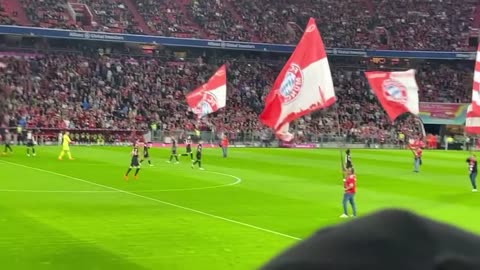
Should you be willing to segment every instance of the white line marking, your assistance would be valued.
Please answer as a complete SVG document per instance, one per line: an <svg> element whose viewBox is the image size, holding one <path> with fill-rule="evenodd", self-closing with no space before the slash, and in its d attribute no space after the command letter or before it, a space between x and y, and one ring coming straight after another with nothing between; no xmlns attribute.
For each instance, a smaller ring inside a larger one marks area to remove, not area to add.
<svg viewBox="0 0 480 270"><path fill-rule="evenodd" d="M46 170L34 167L24 165L16 163L0 160L0 162L16 166L30 169L59 176L73 180L90 184L96 186L116 191L133 196L156 202L162 204L181 209L203 215L220 220L221 220L251 228L261 231L285 237L291 239L297 240L301 240L301 238L260 227L246 223L227 218L226 218L191 208L182 206L150 197L131 192L100 184L86 180Z"/></svg>
<svg viewBox="0 0 480 270"><path fill-rule="evenodd" d="M242 182L241 178L231 175L217 172L209 171L204 171L201 173L209 173L227 176L236 179L236 181L231 183L227 184L212 186L192 188L165 189L145 190L134 190L134 192L149 193L160 192L191 191L211 189L226 187L233 186L241 183ZM6 192L29 193L109 193L120 192L115 190L37 190L15 189L0 189L0 192Z"/></svg>
<svg viewBox="0 0 480 270"><path fill-rule="evenodd" d="M0 189L0 192L8 192L27 193L118 193L118 191L108 190L34 190L16 189Z"/></svg>

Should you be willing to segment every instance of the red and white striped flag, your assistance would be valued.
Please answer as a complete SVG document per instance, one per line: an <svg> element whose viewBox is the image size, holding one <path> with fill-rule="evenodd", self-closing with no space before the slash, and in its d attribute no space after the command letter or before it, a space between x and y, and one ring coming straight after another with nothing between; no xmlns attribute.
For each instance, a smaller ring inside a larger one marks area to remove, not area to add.
<svg viewBox="0 0 480 270"><path fill-rule="evenodd" d="M473 111L472 109L472 105L469 105L467 111L466 117L466 121L465 132L469 134L480 134L480 114Z"/></svg>
<svg viewBox="0 0 480 270"><path fill-rule="evenodd" d="M190 93L186 96L187 102L189 106L196 115L200 118L209 114L217 111L222 108L226 106L226 66L222 65L211 78L207 82Z"/></svg>
<svg viewBox="0 0 480 270"><path fill-rule="evenodd" d="M476 61L474 73L474 77L472 93L472 111L477 114L480 114L480 43L477 49L476 60Z"/></svg>
<svg viewBox="0 0 480 270"><path fill-rule="evenodd" d="M264 110L260 116L260 121L275 130L275 134L280 140L288 142L293 139L293 135L289 133L289 123L313 111L331 106L336 100L330 69L323 42L317 27L313 18L310 18L309 22L303 35L295 50L281 71L274 83L272 89L266 98Z"/></svg>

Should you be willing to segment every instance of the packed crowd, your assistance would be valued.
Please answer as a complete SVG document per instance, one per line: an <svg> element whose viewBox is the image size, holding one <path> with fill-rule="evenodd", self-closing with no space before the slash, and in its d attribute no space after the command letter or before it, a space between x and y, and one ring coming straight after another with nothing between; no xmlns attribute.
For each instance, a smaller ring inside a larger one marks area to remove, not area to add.
<svg viewBox="0 0 480 270"><path fill-rule="evenodd" d="M334 47L365 48L416 49L451 50L458 50L467 48L468 35L477 2L468 0L427 1L419 0L397 1L376 0L356 1L342 1L328 0L320 2L313 0L294 1L290 0L272 1L256 1L236 0L230 2L234 5L235 9L255 32L260 40L275 43L295 43L301 34L303 26L309 17L317 18L318 25L327 46Z"/></svg>
<svg viewBox="0 0 480 270"><path fill-rule="evenodd" d="M18 13L19 12L12 12L14 13L10 15L7 11L8 0L0 0L0 24L5 25L9 25L16 24Z"/></svg>
<svg viewBox="0 0 480 270"><path fill-rule="evenodd" d="M372 22L376 26L383 27L387 30L390 37L389 48L402 50L414 48L423 50L427 49L442 50L459 50L468 47L468 38L470 27L475 20L475 8L479 5L477 1L471 0L441 0L437 1L419 0L400 1L372 0L375 9L375 13L372 17Z"/></svg>
<svg viewBox="0 0 480 270"><path fill-rule="evenodd" d="M144 32L138 27L138 23L131 12L122 0L80 0L79 2L87 5L90 9L94 18L95 23L88 28L90 30L106 32L116 32L137 33L141 34Z"/></svg>
<svg viewBox="0 0 480 270"><path fill-rule="evenodd" d="M5 76L0 77L0 87L10 93L7 110L9 124L15 126L19 123L27 128L111 129L125 129L148 130L154 122L159 129L168 132L196 129L239 134L262 132L265 128L258 120L258 114L263 110L263 102L282 64L278 62L238 60L228 61L228 97L227 108L198 122L186 106L184 95L202 83L213 73L216 67L205 63L201 57L190 61L167 60L163 58L140 58L97 56L84 56L76 54L35 55L27 59L11 57L0 58L0 69ZM332 70L339 106L340 127L337 126L333 109L317 112L296 122L292 127L301 136L335 135L339 133L357 139L388 137L395 138L395 132L413 133L418 125L413 119L405 118L391 124L370 90L362 72L338 67L333 62ZM463 76L450 76L442 78L441 74L448 74L448 66L432 66L428 73L437 75L433 78L421 77L418 81L423 81L436 91L435 96L425 92L421 93L420 101L432 101L455 102L454 98L468 99L468 91L472 84L462 84ZM449 87L445 87L446 81L450 81Z"/></svg>
<svg viewBox="0 0 480 270"><path fill-rule="evenodd" d="M193 0L190 9L190 15L194 18L196 23L205 30L208 38L226 40L230 40L232 36L238 41L253 41L253 33L249 29L245 29L238 18L232 12L228 7L224 1L201 1Z"/></svg>
<svg viewBox="0 0 480 270"><path fill-rule="evenodd" d="M67 0L21 0L32 25L36 26L107 31L121 31L131 33L151 33L168 36L218 39L232 41L252 41L296 44L309 17L316 19L326 45L332 47L383 49L403 49L464 51L472 49L468 42L470 35L477 36L472 30L480 27L480 13L476 9L479 4L474 0L408 0L398 1L376 0L347 0L343 1L331 0L276 0L264 1L230 0L223 1L215 0L174 1L156 0L133 0L135 10L129 10L124 0L103 0L99 1L83 0L93 11L97 25L86 27L77 24L69 17L66 6ZM5 23L15 23L13 19L6 14L0 19ZM138 25L147 25L145 30ZM145 20L140 24L137 20Z"/></svg>
<svg viewBox="0 0 480 270"><path fill-rule="evenodd" d="M141 13L147 25L154 34L163 36L184 37L203 38L205 36L198 26L193 23L184 3L186 1L174 1L152 0L134 0L138 12Z"/></svg>
<svg viewBox="0 0 480 270"><path fill-rule="evenodd" d="M67 0L20 0L25 10L27 16L33 26L50 28L74 29L78 28L77 26L68 13L67 6L66 7Z"/></svg>
<svg viewBox="0 0 480 270"><path fill-rule="evenodd" d="M421 65L417 70L416 76L419 87L419 94L422 98L422 101L429 102L444 102L467 103L471 102L472 71L472 67L469 65L466 66L461 64L457 65L449 65L441 64L434 70L431 69L430 65Z"/></svg>

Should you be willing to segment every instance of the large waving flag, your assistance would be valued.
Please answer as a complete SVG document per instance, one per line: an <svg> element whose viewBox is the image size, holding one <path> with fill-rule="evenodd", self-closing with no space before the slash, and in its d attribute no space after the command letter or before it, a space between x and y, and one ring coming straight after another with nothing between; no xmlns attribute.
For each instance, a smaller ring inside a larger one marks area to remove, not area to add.
<svg viewBox="0 0 480 270"><path fill-rule="evenodd" d="M373 72L365 72L367 78L371 87L376 95L382 106L387 113L392 122L400 115L404 113L409 112L415 115L419 115L419 108L418 87L415 78L415 69L402 72L381 72L377 71Z"/></svg>
<svg viewBox="0 0 480 270"><path fill-rule="evenodd" d="M469 134L480 134L480 113L478 113L474 112L472 108L474 106L470 105L469 106L467 110L465 132Z"/></svg>
<svg viewBox="0 0 480 270"><path fill-rule="evenodd" d="M282 140L287 142L293 140L293 135L289 133L289 123L300 117L316 110L331 106L336 101L332 78L322 39L313 18L310 18L305 31L300 41L295 50L281 71L273 85L272 89L267 97L264 110L260 116L261 122L274 129L277 137Z"/></svg>
<svg viewBox="0 0 480 270"><path fill-rule="evenodd" d="M226 106L226 66L222 65L210 79L204 84L190 93L186 96L187 102L189 106L196 115L200 118L217 111L222 108Z"/></svg>
<svg viewBox="0 0 480 270"><path fill-rule="evenodd" d="M474 73L474 79L472 93L472 108L471 106L472 111L476 114L480 114L480 43L477 49L476 60L476 61Z"/></svg>

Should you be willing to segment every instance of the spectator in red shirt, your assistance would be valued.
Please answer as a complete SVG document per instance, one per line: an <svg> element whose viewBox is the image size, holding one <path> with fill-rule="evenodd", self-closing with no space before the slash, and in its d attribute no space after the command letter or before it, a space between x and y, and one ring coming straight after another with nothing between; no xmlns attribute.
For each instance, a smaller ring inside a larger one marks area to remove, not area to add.
<svg viewBox="0 0 480 270"><path fill-rule="evenodd" d="M227 135L223 135L221 143L222 150L223 156L223 158L226 158L227 156L227 151L229 143L228 140Z"/></svg>
<svg viewBox="0 0 480 270"><path fill-rule="evenodd" d="M343 214L339 217L344 218L349 218L348 214L347 203L348 201L351 205L353 213L352 217L356 217L357 213L356 210L356 206L354 201L354 197L356 192L356 177L353 173L352 169L347 169L346 172L347 177L344 180L344 187L343 208Z"/></svg>

